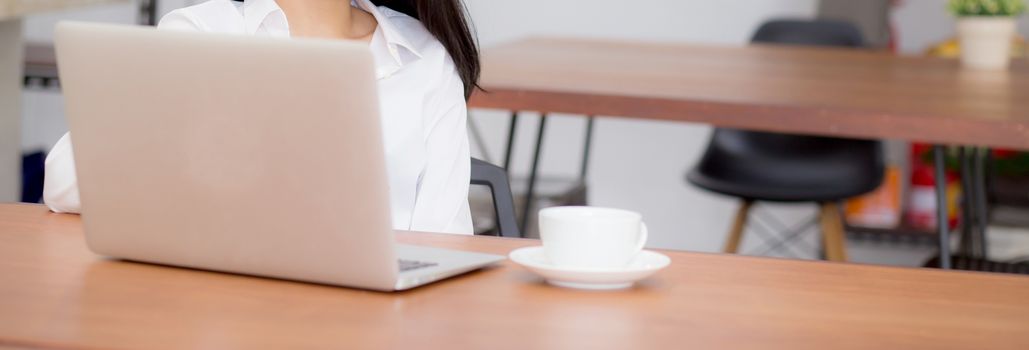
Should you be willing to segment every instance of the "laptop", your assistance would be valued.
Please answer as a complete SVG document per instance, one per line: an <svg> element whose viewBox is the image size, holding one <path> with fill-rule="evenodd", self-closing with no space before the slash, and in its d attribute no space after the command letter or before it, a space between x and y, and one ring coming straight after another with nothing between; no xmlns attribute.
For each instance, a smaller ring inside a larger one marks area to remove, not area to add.
<svg viewBox="0 0 1029 350"><path fill-rule="evenodd" d="M294 40L164 31L152 28L63 22L57 26L55 41L61 80L73 143L82 207L82 217L88 248L101 255L135 261L383 291L404 290L470 271L504 260L501 256L397 244L391 222L386 169L373 64L369 47L363 43L323 40Z"/></svg>

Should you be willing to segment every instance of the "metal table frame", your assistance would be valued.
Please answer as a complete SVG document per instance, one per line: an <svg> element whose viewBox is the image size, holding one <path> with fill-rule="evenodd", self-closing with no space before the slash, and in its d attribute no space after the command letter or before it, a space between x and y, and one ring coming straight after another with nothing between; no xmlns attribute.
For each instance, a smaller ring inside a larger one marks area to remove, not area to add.
<svg viewBox="0 0 1029 350"><path fill-rule="evenodd" d="M961 167L962 189L966 195L961 204L962 216L960 252L964 254L979 257L986 257L987 251L986 233L988 224L988 211L986 193L986 164L988 160L989 148L972 147L960 147L959 160ZM937 206L937 232L940 255L940 269L951 269L951 234L948 222L947 190L945 153L947 148L943 145L933 145L933 151ZM544 139L547 125L548 113L542 111L536 134L525 202L522 209L521 227L527 227L533 206ZM580 172L580 181L586 180L591 152L595 116L587 116L587 125ZM504 161L504 168L510 172L519 116L519 111L512 111L511 115Z"/></svg>
<svg viewBox="0 0 1029 350"><path fill-rule="evenodd" d="M960 166L962 192L964 196L960 204L961 216L959 253L966 256L986 259L988 253L987 234L989 219L987 191L986 187L987 163L990 163L990 149L973 146L963 146L959 148L958 159ZM934 145L933 149L937 207L937 233L939 238L940 268L947 269L952 268L949 216L947 204L946 163L945 157L946 147L942 145Z"/></svg>
<svg viewBox="0 0 1029 350"><path fill-rule="evenodd" d="M540 116L540 121L537 129L526 195L522 210L521 225L523 232L527 232L533 206L542 154L542 145L544 140L548 119L548 113L542 112ZM587 116L587 124L585 130L585 136L580 167L579 178L580 183L585 184L588 173L589 161L591 154L595 116ZM504 161L504 167L510 173L513 152L519 119L519 111L512 111L511 115Z"/></svg>

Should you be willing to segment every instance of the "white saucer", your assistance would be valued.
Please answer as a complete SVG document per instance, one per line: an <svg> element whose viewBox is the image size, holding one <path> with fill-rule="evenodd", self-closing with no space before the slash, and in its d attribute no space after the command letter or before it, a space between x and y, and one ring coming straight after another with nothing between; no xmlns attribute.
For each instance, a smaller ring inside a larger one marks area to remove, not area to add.
<svg viewBox="0 0 1029 350"><path fill-rule="evenodd" d="M551 284L562 287L579 289L602 290L622 289L631 287L634 282L641 280L668 266L672 262L670 258L662 254L645 250L640 252L628 266L620 268L576 268L560 267L552 265L545 256L542 246L537 246L518 249L511 252L509 256L512 261L543 277Z"/></svg>

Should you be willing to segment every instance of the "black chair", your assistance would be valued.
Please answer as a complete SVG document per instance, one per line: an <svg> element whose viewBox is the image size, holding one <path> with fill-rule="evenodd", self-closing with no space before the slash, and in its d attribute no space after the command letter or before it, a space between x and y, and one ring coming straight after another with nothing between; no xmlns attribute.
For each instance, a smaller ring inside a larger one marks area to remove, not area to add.
<svg viewBox="0 0 1029 350"><path fill-rule="evenodd" d="M522 237L518 227L513 198L507 171L500 167L478 159L472 159L471 168L471 185L482 185L490 188L492 195L494 209L497 220L498 235L502 237Z"/></svg>
<svg viewBox="0 0 1029 350"><path fill-rule="evenodd" d="M849 22L828 20L775 20L763 24L755 33L751 40L752 43L760 43L813 46L826 46L859 48L864 47L864 40L859 28Z"/></svg>
<svg viewBox="0 0 1029 350"><path fill-rule="evenodd" d="M42 151L36 151L23 155L22 160L22 183L21 202L26 203L41 203L43 191L45 163L46 153Z"/></svg>
<svg viewBox="0 0 1029 350"><path fill-rule="evenodd" d="M752 204L756 201L789 202L821 202L820 218L826 259L834 261L846 261L843 225L838 201L872 191L882 183L884 164L881 144L877 141L805 136L725 129L715 129L705 153L697 165L687 176L687 180L694 185L713 192L741 198L742 202L724 248L725 253L737 253ZM752 41L758 43L853 47L862 47L862 38L858 29L849 23L834 21L790 21L771 21L760 27Z"/></svg>

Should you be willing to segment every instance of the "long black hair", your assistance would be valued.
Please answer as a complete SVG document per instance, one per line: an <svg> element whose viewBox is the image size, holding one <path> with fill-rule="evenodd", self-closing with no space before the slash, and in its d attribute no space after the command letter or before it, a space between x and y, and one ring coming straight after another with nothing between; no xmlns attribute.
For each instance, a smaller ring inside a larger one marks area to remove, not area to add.
<svg viewBox="0 0 1029 350"><path fill-rule="evenodd" d="M454 62L458 74L463 81L466 100L470 97L474 89L478 88L478 82L480 71L479 50L473 33L468 22L464 5L461 0L371 0L375 5L387 7L396 11L404 13L421 21L425 28L439 40L446 49Z"/></svg>
<svg viewBox="0 0 1029 350"><path fill-rule="evenodd" d="M376 6L383 6L408 15L421 21L425 28L439 40L451 57L458 73L463 82L466 99L470 97L475 88L479 88L478 83L480 72L479 50L473 33L468 22L463 0L371 0ZM244 0L234 0L240 2Z"/></svg>

